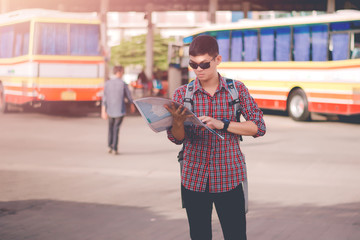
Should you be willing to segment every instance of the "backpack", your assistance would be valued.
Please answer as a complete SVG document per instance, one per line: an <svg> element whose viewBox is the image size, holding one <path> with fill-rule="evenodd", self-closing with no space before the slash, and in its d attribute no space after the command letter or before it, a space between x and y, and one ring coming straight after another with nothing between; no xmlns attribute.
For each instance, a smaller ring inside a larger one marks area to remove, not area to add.
<svg viewBox="0 0 360 240"><path fill-rule="evenodd" d="M236 115L236 119L239 123L240 121L241 109L240 103L239 94L235 86L234 80L226 78L226 83L227 85L232 98L232 102L229 102L230 106L234 106ZM192 110L193 103L194 87L194 81L189 82L187 85L184 102L184 106L190 110L191 112ZM243 182L242 182L245 201L245 211L247 214L248 210L248 185L247 176ZM182 172L183 164L183 158L184 144L178 155L178 160L180 164L180 173ZM243 168L245 169L245 172L247 172L246 168L246 164L243 164ZM239 137L241 142L243 139L241 135ZM185 207L183 201L182 204L183 208Z"/></svg>

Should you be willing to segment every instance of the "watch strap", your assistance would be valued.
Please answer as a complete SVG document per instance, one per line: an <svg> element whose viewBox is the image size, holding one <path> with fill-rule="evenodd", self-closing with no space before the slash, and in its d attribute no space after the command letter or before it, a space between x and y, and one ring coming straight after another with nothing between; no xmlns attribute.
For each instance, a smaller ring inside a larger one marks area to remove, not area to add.
<svg viewBox="0 0 360 240"><path fill-rule="evenodd" d="M228 127L229 127L230 121L227 119L223 119L222 121L224 124L224 126L222 130L225 131L227 131Z"/></svg>

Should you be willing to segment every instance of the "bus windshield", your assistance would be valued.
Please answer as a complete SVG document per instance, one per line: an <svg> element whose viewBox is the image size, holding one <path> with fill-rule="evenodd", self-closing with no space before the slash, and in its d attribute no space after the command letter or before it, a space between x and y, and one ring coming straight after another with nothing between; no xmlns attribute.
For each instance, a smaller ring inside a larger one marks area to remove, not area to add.
<svg viewBox="0 0 360 240"><path fill-rule="evenodd" d="M57 23L36 23L35 38L35 54L40 55L59 55L82 56L96 56L100 55L100 26L95 24L79 24Z"/></svg>

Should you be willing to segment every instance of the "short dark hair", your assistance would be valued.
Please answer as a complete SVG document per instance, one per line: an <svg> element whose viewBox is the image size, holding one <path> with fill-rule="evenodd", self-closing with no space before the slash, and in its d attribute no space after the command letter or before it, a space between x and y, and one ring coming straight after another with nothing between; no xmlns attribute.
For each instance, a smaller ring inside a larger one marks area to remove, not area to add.
<svg viewBox="0 0 360 240"><path fill-rule="evenodd" d="M113 71L114 75L115 74L118 72L122 72L124 69L124 67L120 65L116 65L118 66L114 66Z"/></svg>
<svg viewBox="0 0 360 240"><path fill-rule="evenodd" d="M210 56L215 57L219 54L219 49L218 44L216 38L213 37L208 35L202 35L195 37L191 43L189 49L189 55L192 56L197 56L207 54Z"/></svg>

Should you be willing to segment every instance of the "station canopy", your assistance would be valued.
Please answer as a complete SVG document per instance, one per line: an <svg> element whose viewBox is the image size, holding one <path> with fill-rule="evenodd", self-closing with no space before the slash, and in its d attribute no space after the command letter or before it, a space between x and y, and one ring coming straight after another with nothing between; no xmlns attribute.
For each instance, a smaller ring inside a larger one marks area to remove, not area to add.
<svg viewBox="0 0 360 240"><path fill-rule="evenodd" d="M75 12L99 12L101 7L105 4L107 11L114 12L127 12L131 11L138 12L145 12L150 10L155 11L209 11L209 3L213 0L25 0L0 0L1 1L7 1L7 7L8 11L12 11L20 9L31 8L40 8L51 9ZM277 11L327 11L327 6L328 2L335 1L335 10L342 9L360 9L360 0L217 0L217 11L243 11L245 4L248 11L268 11L272 10Z"/></svg>

